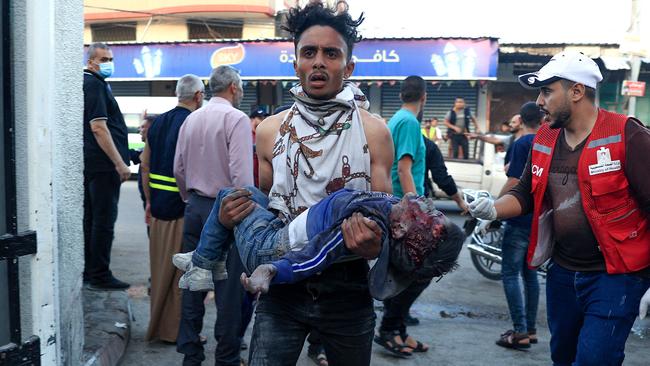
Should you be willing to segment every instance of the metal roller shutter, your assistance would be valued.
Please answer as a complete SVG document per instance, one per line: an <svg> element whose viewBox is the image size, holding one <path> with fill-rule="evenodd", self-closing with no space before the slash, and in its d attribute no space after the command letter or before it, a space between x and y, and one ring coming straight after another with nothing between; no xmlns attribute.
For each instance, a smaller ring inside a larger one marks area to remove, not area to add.
<svg viewBox="0 0 650 366"><path fill-rule="evenodd" d="M449 83L444 81L440 81L434 85L427 81L427 102L424 109L424 119L429 119L436 116L444 135L447 129L444 125L444 118L447 112L452 108L456 97L463 97L467 105L476 116L478 95L478 86L472 87L468 81L456 81ZM402 103L399 97L400 87L400 83L391 86L387 83L383 83L381 90L382 109L381 107L382 116L388 121L401 106ZM442 142L440 146L443 156L447 156L448 146L446 142ZM475 143L470 142L470 157L474 156Z"/></svg>
<svg viewBox="0 0 650 366"><path fill-rule="evenodd" d="M383 83L381 87L381 115L387 122L400 108L402 103L399 96L400 90L400 83L398 82L393 85L387 83Z"/></svg>
<svg viewBox="0 0 650 366"><path fill-rule="evenodd" d="M151 82L147 81L117 81L113 82L109 81L109 85L114 96L151 96Z"/></svg>
<svg viewBox="0 0 650 366"><path fill-rule="evenodd" d="M239 105L238 109L245 113L247 115L250 115L252 106L257 105L257 86L247 83L243 88L244 93L243 98ZM205 91L205 97L208 101L212 96L208 86L206 86Z"/></svg>
<svg viewBox="0 0 650 366"><path fill-rule="evenodd" d="M280 107L281 106L288 105L293 103L294 101L290 92L289 92L292 87L296 85L295 83L291 82L289 82L285 87L284 85L283 89Z"/></svg>
<svg viewBox="0 0 650 366"><path fill-rule="evenodd" d="M250 115L252 107L258 105L257 90L257 85L248 84L244 86L244 95L242 100L239 105L238 109L245 113L246 115Z"/></svg>
<svg viewBox="0 0 650 366"><path fill-rule="evenodd" d="M427 102L424 109L424 118L429 119L435 116L439 121L438 125L441 129L444 135L447 129L444 125L444 118L446 114L453 106L456 97L460 97L464 98L466 104L471 110L473 114L476 118L478 94L478 86L472 87L468 81L459 81L453 82L449 85L442 81L433 86L430 81L427 84ZM470 140L469 147L469 158L475 157L476 141ZM448 157L448 142L442 142L439 146L443 156ZM473 124L470 126L472 131L474 130Z"/></svg>
<svg viewBox="0 0 650 366"><path fill-rule="evenodd" d="M471 110L473 115L476 115L478 95L478 86L471 87L468 81L459 81L447 86L445 82L440 82L433 86L429 81L427 84L427 101L424 112L424 118L429 119L435 116L442 123L446 114L453 106L456 97L461 97L465 99L466 104Z"/></svg>

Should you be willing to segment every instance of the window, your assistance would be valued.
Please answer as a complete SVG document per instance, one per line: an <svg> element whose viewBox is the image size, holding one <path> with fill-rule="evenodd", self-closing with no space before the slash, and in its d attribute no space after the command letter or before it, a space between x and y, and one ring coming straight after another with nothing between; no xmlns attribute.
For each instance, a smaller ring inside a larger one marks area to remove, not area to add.
<svg viewBox="0 0 650 366"><path fill-rule="evenodd" d="M242 38L243 30L243 20L237 19L191 19L187 21L188 33L188 39L238 39Z"/></svg>
<svg viewBox="0 0 650 366"><path fill-rule="evenodd" d="M105 23L91 24L92 42L102 42L125 41L136 41L136 22L125 22L123 23Z"/></svg>

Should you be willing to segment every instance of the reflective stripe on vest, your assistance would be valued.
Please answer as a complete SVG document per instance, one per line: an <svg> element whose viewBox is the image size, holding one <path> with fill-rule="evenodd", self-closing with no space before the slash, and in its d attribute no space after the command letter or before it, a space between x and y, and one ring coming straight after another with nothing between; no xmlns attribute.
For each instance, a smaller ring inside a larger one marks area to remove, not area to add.
<svg viewBox="0 0 650 366"><path fill-rule="evenodd" d="M174 192L179 192L179 188L176 185L176 180L174 177L170 177L152 173L149 173L149 178L155 180L159 181L159 183L149 182L149 187L156 189Z"/></svg>
<svg viewBox="0 0 650 366"><path fill-rule="evenodd" d="M168 182L176 183L176 179L173 177L169 177L157 174L151 173L149 173L149 178L152 179Z"/></svg>
<svg viewBox="0 0 650 366"><path fill-rule="evenodd" d="M533 150L541 152L547 155L550 155L552 151L552 147L546 146L538 143L534 143L533 148Z"/></svg>

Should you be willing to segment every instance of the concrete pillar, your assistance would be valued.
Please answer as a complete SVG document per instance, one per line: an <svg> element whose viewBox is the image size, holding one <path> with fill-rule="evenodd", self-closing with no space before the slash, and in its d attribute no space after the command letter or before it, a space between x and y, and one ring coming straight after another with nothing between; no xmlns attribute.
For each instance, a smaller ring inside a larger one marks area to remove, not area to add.
<svg viewBox="0 0 650 366"><path fill-rule="evenodd" d="M640 71L641 61L641 57L634 55L636 56L632 56L630 75L628 80L634 81L638 81ZM632 116L636 116L636 107L637 97L631 96L628 102L628 115Z"/></svg>
<svg viewBox="0 0 650 366"><path fill-rule="evenodd" d="M83 343L83 317L81 295L83 260L83 185L82 126L83 104L82 86L83 46L83 0L12 0L12 61L16 118L18 231L29 230L37 231L38 246L36 255L21 259L21 308L23 338L35 334L41 338L41 361L43 365L80 365Z"/></svg>
<svg viewBox="0 0 650 366"><path fill-rule="evenodd" d="M477 110L476 115L477 123L480 129L484 133L488 131L489 125L489 97L488 88L489 82L482 84L479 82L477 102Z"/></svg>

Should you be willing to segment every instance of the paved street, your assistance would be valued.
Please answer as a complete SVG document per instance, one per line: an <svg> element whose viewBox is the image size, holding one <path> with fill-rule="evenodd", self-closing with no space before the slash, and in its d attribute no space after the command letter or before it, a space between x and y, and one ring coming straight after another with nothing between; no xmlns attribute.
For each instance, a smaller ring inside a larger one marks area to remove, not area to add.
<svg viewBox="0 0 650 366"><path fill-rule="evenodd" d="M494 342L500 333L511 327L501 283L484 279L473 267L467 250L463 249L460 259L460 268L428 288L414 306L413 313L422 323L418 326L409 328L409 333L433 347L428 353L415 355L411 360L398 360L386 355L379 346L373 348L372 365L469 365L548 365L550 361L548 340L549 336L545 321L544 280L542 286L538 327L540 342L527 352L506 350L496 346ZM149 310L149 298L147 294L147 280L149 276L148 246L142 206L135 182L131 181L123 185L112 260L112 270L117 277L134 285L129 291L135 320L132 324L131 340L121 365L180 365L182 358L175 350L175 346L157 342L147 343L143 341L147 326ZM631 335L627 343L627 356L625 365L647 365L650 352L650 331L637 322L636 333ZM209 336L206 365L212 365L215 343L212 332L216 314L213 302L208 305L203 334ZM454 207L448 202L442 202L438 206L446 213L454 212ZM304 351L297 365L312 365ZM456 214L449 214L455 222L462 225L463 218ZM380 303L377 303L377 315L381 316ZM650 322L645 322L645 326L650 328ZM644 338L638 335L646 333Z"/></svg>

